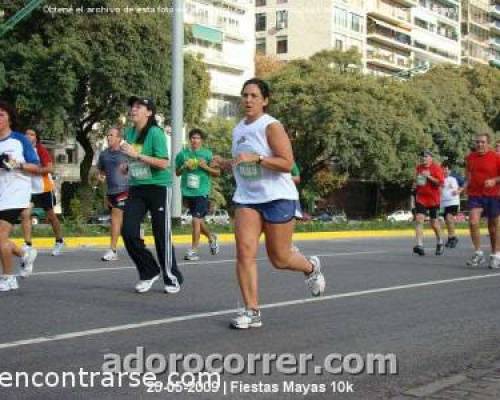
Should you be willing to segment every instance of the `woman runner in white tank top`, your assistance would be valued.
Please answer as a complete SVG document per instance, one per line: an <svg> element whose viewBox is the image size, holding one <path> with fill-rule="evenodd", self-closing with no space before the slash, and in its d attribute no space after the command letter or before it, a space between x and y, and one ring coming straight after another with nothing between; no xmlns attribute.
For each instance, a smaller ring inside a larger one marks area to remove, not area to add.
<svg viewBox="0 0 500 400"><path fill-rule="evenodd" d="M282 125L275 119L265 113L269 100L269 87L264 81L255 78L245 82L241 94L245 117L233 130L232 151L233 160L225 160L217 156L213 160L225 170L233 170L236 182L236 189L233 199L236 207L235 218L235 232L237 256L236 272L245 308L231 323L232 328L243 329L262 326L262 322L259 309L258 294L258 277L256 260L261 232L265 234L265 243L268 257L275 268L300 272L306 274L306 283L311 289L313 296L319 296L324 292L325 281L320 269L319 257L312 257L308 260L299 252L293 252L291 248L295 219L295 211L298 194L290 174L294 161L291 143Z"/></svg>

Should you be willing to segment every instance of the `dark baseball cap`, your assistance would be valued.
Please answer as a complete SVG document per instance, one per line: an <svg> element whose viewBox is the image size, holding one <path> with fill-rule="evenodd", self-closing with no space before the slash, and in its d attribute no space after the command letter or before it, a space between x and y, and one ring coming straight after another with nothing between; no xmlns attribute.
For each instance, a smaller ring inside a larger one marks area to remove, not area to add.
<svg viewBox="0 0 500 400"><path fill-rule="evenodd" d="M156 112L156 106L153 99L149 97L133 96L131 96L128 100L128 105L129 107L133 106L133 104L137 103L141 104L145 106L155 114Z"/></svg>
<svg viewBox="0 0 500 400"><path fill-rule="evenodd" d="M420 153L421 158L422 157L424 157L431 156L432 158L432 152L430 150L426 149L424 150Z"/></svg>

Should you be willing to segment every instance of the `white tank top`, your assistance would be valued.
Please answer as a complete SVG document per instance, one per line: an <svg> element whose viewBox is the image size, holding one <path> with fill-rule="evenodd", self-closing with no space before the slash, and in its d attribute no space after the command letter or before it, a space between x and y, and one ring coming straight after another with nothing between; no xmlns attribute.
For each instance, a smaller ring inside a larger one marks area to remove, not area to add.
<svg viewBox="0 0 500 400"><path fill-rule="evenodd" d="M264 203L280 199L298 200L298 193L290 173L285 173L276 171L263 167L259 164L255 163L243 163L233 167L233 171L236 182L236 190L232 201L244 204L255 204ZM240 153L245 152L254 153L268 158L274 155L268 143L266 133L266 129L268 125L280 122L267 114L263 114L259 119L247 125L243 119L233 130L232 147L232 155L235 159Z"/></svg>

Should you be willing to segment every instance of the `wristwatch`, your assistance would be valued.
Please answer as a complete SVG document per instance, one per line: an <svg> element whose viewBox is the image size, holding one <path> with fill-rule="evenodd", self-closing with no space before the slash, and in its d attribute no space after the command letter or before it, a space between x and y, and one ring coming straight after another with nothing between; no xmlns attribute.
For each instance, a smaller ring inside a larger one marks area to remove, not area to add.
<svg viewBox="0 0 500 400"><path fill-rule="evenodd" d="M263 155L259 155L259 157L257 163L259 164L264 160L264 156Z"/></svg>

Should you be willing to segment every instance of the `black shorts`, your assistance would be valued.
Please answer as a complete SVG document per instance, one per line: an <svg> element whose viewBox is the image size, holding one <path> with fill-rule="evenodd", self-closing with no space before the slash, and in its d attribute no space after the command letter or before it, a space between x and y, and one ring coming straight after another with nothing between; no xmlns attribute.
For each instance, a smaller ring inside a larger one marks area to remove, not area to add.
<svg viewBox="0 0 500 400"><path fill-rule="evenodd" d="M46 211L53 209L56 203L56 198L53 192L43 192L45 193L32 194L31 199L32 204L33 202L34 208L41 208Z"/></svg>
<svg viewBox="0 0 500 400"><path fill-rule="evenodd" d="M426 207L420 203L416 203L416 214L422 214L431 218L429 219L438 219L439 207Z"/></svg>
<svg viewBox="0 0 500 400"><path fill-rule="evenodd" d="M209 204L208 197L202 196L195 197L185 197L185 201L188 208L192 217L200 219L205 217L208 213L209 209Z"/></svg>
<svg viewBox="0 0 500 400"><path fill-rule="evenodd" d="M458 214L459 206L457 205L452 205L444 208L444 217L446 218L447 215L450 214L454 216L455 216Z"/></svg>
<svg viewBox="0 0 500 400"><path fill-rule="evenodd" d="M107 195L108 207L111 211L112 208L117 208L121 210L124 210L125 205L128 198L128 192L122 192L120 193Z"/></svg>
<svg viewBox="0 0 500 400"><path fill-rule="evenodd" d="M9 224L14 225L18 223L20 219L21 213L22 213L24 209L8 209L4 210L0 210L0 220L2 220L8 222Z"/></svg>

